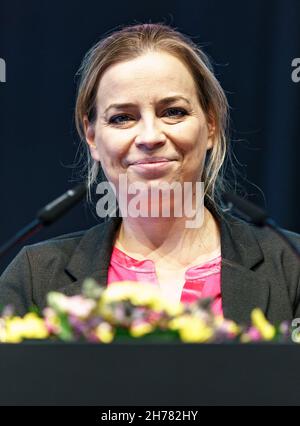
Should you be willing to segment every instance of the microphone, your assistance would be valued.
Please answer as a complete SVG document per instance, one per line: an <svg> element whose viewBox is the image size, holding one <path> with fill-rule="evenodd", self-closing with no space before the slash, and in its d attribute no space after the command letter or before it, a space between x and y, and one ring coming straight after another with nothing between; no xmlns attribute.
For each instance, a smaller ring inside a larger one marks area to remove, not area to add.
<svg viewBox="0 0 300 426"><path fill-rule="evenodd" d="M224 194L224 198L227 203L231 209L233 208L237 213L240 216L245 219L245 220L254 224L257 226L262 227L267 226L281 238L282 238L289 247L294 253L300 261L300 252L298 248L287 236L282 230L268 214L265 210L257 206L251 202L240 197L233 193L228 192Z"/></svg>
<svg viewBox="0 0 300 426"><path fill-rule="evenodd" d="M85 196L87 188L86 189L86 184L82 183L69 190L62 195L54 200L38 211L35 219L19 231L16 234L0 247L0 257L5 255L8 251L19 243L26 240L44 227L50 225L62 216L80 201Z"/></svg>

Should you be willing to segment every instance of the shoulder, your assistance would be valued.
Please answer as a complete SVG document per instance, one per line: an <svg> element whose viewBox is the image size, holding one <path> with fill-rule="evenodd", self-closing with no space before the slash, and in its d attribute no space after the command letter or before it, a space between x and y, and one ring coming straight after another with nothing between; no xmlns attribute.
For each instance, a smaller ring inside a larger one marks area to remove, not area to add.
<svg viewBox="0 0 300 426"><path fill-rule="evenodd" d="M52 280L55 275L57 279L62 279L66 271L77 277L83 274L88 274L99 267L99 258L102 265L109 256L109 255L114 236L120 220L119 218L110 218L110 219L88 229L58 236L42 242L24 247L23 250L27 257L34 277L44 277L46 273Z"/></svg>
<svg viewBox="0 0 300 426"><path fill-rule="evenodd" d="M88 240L99 235L106 225L105 223L102 223L87 229L61 235L53 237L35 244L26 245L22 248L30 256L44 256L54 254L58 256L70 257L80 244L83 240L88 239Z"/></svg>
<svg viewBox="0 0 300 426"><path fill-rule="evenodd" d="M286 268L292 267L295 271L299 271L299 263L297 257L283 237L279 235L273 230L267 227L258 227L226 212L219 217L221 228L221 235L223 254L225 258L250 268L254 267L259 264L269 267L274 271L281 267ZM295 232L281 228L279 228L283 235L296 247L300 248L300 235Z"/></svg>
<svg viewBox="0 0 300 426"><path fill-rule="evenodd" d="M274 249L286 248L286 243L283 238L279 236L276 232L268 227L259 227L240 218L231 214L225 212L221 217L221 221L225 226L230 233L234 234L235 237L242 239L246 236L251 236L255 238L262 246L266 248L270 246ZM281 228L279 226L279 231L288 239L299 248L300 246L300 234L287 229ZM274 245L274 240L278 243L275 247Z"/></svg>
<svg viewBox="0 0 300 426"><path fill-rule="evenodd" d="M8 266L0 277L0 283L8 277L12 277L27 272L27 276L33 278L37 276L49 277L55 270L64 268L78 251L81 246L91 245L96 241L101 240L101 236L107 225L105 222L87 229L61 235L33 244L25 245Z"/></svg>

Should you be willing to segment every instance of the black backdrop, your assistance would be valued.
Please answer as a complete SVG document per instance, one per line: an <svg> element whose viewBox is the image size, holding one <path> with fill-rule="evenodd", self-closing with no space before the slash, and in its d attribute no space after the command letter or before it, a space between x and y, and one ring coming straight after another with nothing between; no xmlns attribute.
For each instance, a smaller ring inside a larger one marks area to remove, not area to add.
<svg viewBox="0 0 300 426"><path fill-rule="evenodd" d="M213 58L217 76L226 92L231 106L231 133L235 152L243 173L251 183L245 182L250 199L265 207L281 226L299 232L300 226L298 218L299 204L298 194L300 149L300 84L292 81L292 60L300 56L300 0L267 1L167 0L162 2L79 0L75 1L41 0L0 0L0 57L6 61L6 83L0 83L0 178L1 185L0 244L33 218L36 211L71 186L72 170L69 166L74 162L78 144L73 117L76 87L74 77L84 53L107 31L122 24L163 21L176 27L204 46L209 56ZM86 228L93 225L95 221L87 206L83 203L57 223L29 241L34 242L64 233ZM0 261L1 271L17 252L19 248Z"/></svg>

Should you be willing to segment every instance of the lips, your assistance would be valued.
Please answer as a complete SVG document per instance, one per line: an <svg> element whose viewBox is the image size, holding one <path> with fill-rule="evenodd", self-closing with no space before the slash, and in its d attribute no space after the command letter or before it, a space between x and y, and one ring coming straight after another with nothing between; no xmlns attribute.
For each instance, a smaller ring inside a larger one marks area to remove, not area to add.
<svg viewBox="0 0 300 426"><path fill-rule="evenodd" d="M158 157L151 157L153 158L148 158L135 161L129 164L131 165L142 164L146 164L157 163L173 161L174 160L166 158Z"/></svg>
<svg viewBox="0 0 300 426"><path fill-rule="evenodd" d="M154 161L149 161L145 162L145 160L140 160L140 162L132 164L129 166L133 171L133 172L138 174L144 178L149 179L153 179L161 177L172 170L173 166L176 161L167 159L161 160L162 159Z"/></svg>

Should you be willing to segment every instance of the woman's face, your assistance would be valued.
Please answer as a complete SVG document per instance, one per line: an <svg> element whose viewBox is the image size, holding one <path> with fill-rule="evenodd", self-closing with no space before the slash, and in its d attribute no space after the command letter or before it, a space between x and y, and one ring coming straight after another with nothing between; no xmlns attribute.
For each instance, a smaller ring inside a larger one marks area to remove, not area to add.
<svg viewBox="0 0 300 426"><path fill-rule="evenodd" d="M85 133L93 159L100 162L107 179L118 189L118 179L121 174L126 174L128 185L134 182L140 181L150 186L154 186L163 181L168 183L177 182L193 182L200 181L207 149L213 148L214 123L208 123L198 100L196 88L193 78L183 63L170 54L159 52L151 52L134 59L113 65L107 69L100 80L97 92L96 102L97 118L95 122L90 124L85 117ZM142 160L146 161L155 156L168 161L149 165L133 164Z"/></svg>

